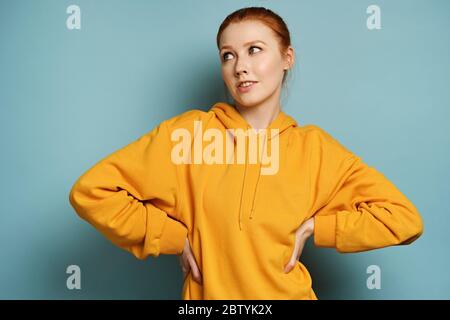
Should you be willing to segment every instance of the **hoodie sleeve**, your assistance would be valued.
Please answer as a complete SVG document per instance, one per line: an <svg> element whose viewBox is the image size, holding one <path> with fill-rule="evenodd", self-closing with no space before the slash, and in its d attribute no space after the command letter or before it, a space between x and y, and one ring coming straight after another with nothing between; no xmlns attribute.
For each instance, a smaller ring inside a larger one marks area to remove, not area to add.
<svg viewBox="0 0 450 320"><path fill-rule="evenodd" d="M316 134L316 143L311 155L313 169L312 182L316 191L314 195L313 215L315 224L314 231L314 244L319 247L326 247L333 248L342 253L366 251L389 246L410 244L423 234L423 223L417 208L379 171L363 162L361 158L353 154L324 130L317 127Z"/></svg>
<svg viewBox="0 0 450 320"><path fill-rule="evenodd" d="M71 189L69 199L71 204L79 216L91 224L107 238L117 246L130 252L139 259L145 259L149 254L156 257L160 254L178 254L182 252L187 234L187 229L184 224L179 221L180 199L176 166L171 160L171 144L166 120L149 132L136 140L106 157L94 165L77 180Z"/></svg>

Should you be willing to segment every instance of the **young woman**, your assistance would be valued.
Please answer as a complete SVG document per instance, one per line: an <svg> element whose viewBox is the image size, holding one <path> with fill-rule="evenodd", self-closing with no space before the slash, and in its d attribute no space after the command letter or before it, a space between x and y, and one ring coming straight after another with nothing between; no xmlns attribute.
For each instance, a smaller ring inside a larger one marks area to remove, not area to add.
<svg viewBox="0 0 450 320"><path fill-rule="evenodd" d="M335 248L339 252L358 252L395 245L409 244L423 233L422 220L415 206L382 174L365 163L317 125L301 125L281 110L280 95L288 71L294 65L294 54L287 26L279 16L269 9L252 7L239 10L229 15L219 28L217 39L223 79L235 103L217 102L207 112L193 109L164 121L140 138L98 162L77 180L70 193L70 201L76 212L114 243L140 259L161 254L179 254L185 278L182 293L182 299L317 299L309 272L299 260L305 241L313 234L315 246Z"/></svg>

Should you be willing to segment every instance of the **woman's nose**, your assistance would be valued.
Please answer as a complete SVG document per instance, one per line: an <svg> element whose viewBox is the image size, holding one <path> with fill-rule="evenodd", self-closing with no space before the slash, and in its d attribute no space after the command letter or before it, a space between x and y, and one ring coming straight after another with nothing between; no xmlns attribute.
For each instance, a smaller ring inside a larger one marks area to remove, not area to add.
<svg viewBox="0 0 450 320"><path fill-rule="evenodd" d="M239 76L244 73L247 74L248 72L248 67L246 63L246 62L241 59L240 59L236 62L235 71L237 76Z"/></svg>

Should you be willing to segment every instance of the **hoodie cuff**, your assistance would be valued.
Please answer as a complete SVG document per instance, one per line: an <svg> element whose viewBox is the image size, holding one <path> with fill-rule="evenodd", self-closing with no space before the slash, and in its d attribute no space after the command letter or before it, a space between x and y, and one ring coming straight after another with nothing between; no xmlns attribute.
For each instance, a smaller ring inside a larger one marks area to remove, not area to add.
<svg viewBox="0 0 450 320"><path fill-rule="evenodd" d="M324 247L335 248L336 244L336 215L329 215L325 216L314 216L314 244L319 247Z"/></svg>
<svg viewBox="0 0 450 320"><path fill-rule="evenodd" d="M161 235L160 242L160 252L164 254L175 254L179 255L183 252L185 240L187 236L187 228L180 222L167 216L163 231Z"/></svg>

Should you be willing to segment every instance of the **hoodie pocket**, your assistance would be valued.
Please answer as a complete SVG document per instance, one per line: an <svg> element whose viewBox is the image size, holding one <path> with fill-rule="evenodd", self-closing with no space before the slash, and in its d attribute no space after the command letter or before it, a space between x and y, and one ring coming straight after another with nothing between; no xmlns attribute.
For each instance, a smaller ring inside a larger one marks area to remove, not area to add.
<svg viewBox="0 0 450 320"><path fill-rule="evenodd" d="M288 273L284 273L284 267L289 261L293 251L286 250L283 256L281 267L282 273L286 281L290 281L298 285L305 286L310 286L312 282L309 273L306 268L301 262L297 260L293 269Z"/></svg>

